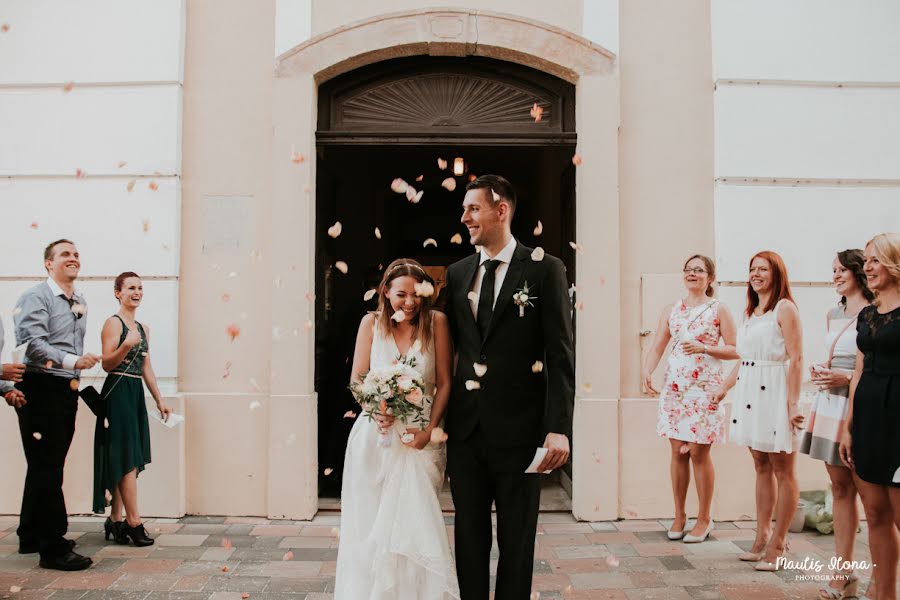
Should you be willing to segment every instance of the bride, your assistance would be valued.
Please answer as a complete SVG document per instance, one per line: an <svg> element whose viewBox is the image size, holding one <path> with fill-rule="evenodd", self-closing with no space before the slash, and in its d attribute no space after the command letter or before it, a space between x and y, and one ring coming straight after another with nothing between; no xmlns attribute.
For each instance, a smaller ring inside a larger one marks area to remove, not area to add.
<svg viewBox="0 0 900 600"><path fill-rule="evenodd" d="M438 495L444 480L447 453L443 444L431 443L432 429L440 425L446 410L450 392L452 351L446 315L431 310L433 283L417 261L400 258L389 265L378 288L379 299L378 310L363 317L357 337L351 379L359 384L370 369L386 369L401 359L415 358L415 369L421 374L427 393L434 390L432 404L425 404L426 428L411 427L405 430L414 435L400 436L404 429L402 422L381 430L378 423L361 414L348 436L341 501L341 526L335 586L335 600L441 600L460 597Z"/></svg>

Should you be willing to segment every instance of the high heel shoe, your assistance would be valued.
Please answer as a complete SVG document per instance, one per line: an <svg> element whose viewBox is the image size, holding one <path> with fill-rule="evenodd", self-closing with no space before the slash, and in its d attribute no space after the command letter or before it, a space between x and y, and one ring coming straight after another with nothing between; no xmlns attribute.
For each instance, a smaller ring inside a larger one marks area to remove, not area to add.
<svg viewBox="0 0 900 600"><path fill-rule="evenodd" d="M708 537L710 533L714 528L715 524L711 519L704 533L700 536L687 534L683 538L683 543L699 543L705 541Z"/></svg>
<svg viewBox="0 0 900 600"><path fill-rule="evenodd" d="M844 585L842 589L837 589L830 586L826 586L819 589L819 594L822 599L827 600L858 600L859 596L858 594L859 580L857 576L851 573L843 573L836 570L833 574L836 580L839 576L844 579Z"/></svg>
<svg viewBox="0 0 900 600"><path fill-rule="evenodd" d="M681 540L684 536L687 531L687 521L686 519L681 531L676 531L670 530L672 529L667 530L667 539L674 541Z"/></svg>
<svg viewBox="0 0 900 600"><path fill-rule="evenodd" d="M119 522L113 521L108 517L104 523L104 532L105 540L109 541L111 535L114 541L119 544L127 544L127 538L123 538L122 531L123 522Z"/></svg>
<svg viewBox="0 0 900 600"><path fill-rule="evenodd" d="M126 544L129 537L136 547L141 547L148 546L154 544L154 540L148 536L142 523L132 527L125 522L122 526L121 530L124 538L126 539Z"/></svg>
<svg viewBox="0 0 900 600"><path fill-rule="evenodd" d="M755 552L750 552L748 551L738 555L739 560L747 562L756 562L760 561L765 551Z"/></svg>
<svg viewBox="0 0 900 600"><path fill-rule="evenodd" d="M781 570L784 566L779 559L784 557L784 556L790 549L790 544L786 542L780 556L773 562L761 560L754 565L755 570L760 571L773 572Z"/></svg>

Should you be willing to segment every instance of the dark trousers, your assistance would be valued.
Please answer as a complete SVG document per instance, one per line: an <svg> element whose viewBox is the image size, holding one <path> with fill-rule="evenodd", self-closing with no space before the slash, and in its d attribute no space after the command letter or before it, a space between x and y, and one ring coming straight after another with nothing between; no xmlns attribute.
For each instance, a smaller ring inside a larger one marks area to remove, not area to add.
<svg viewBox="0 0 900 600"><path fill-rule="evenodd" d="M63 539L68 527L67 512L62 488L65 460L74 435L77 406L77 393L70 389L70 380L52 375L27 373L17 387L25 394L26 404L17 410L20 432L27 464L27 468L19 526L17 532L20 542L27 544L38 542L41 556L49 558L63 553L69 549Z"/></svg>
<svg viewBox="0 0 900 600"><path fill-rule="evenodd" d="M487 445L479 428L468 439L454 441L452 435L448 443L448 472L456 512L454 524L457 573L462 600L488 600L490 592L489 564L492 541L491 503L496 504L499 557L495 594L495 600L529 600L531 593L535 538L540 496L540 475L523 473L533 457L534 448L509 450L493 448Z"/></svg>

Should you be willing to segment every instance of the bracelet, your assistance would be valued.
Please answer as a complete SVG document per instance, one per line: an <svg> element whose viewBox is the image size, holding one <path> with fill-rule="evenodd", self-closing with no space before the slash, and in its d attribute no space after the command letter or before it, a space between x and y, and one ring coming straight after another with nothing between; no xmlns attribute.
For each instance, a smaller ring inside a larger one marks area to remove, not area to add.
<svg viewBox="0 0 900 600"><path fill-rule="evenodd" d="M704 345L703 348L704 350L704 354L709 354L709 350L707 345Z"/></svg>

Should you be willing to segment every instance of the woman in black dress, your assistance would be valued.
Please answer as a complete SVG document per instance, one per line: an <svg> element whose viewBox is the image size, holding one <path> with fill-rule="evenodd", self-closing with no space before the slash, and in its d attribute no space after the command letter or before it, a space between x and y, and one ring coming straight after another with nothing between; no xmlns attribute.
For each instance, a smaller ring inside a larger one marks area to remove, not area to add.
<svg viewBox="0 0 900 600"><path fill-rule="evenodd" d="M876 295L875 304L862 309L857 320L857 355L850 393L850 418L840 444L841 459L855 471L855 479L863 504L869 528L869 539L877 591L874 597L880 600L895 600L898 562L898 529L900 525L900 234L884 233L874 237L865 247L865 271L869 285Z"/></svg>

